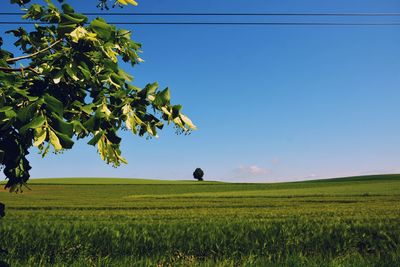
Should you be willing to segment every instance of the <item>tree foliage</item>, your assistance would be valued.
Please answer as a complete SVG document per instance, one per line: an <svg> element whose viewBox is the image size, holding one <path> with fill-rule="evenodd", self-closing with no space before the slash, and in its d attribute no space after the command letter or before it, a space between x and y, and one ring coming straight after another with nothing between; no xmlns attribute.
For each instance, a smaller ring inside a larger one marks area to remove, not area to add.
<svg viewBox="0 0 400 267"><path fill-rule="evenodd" d="M134 135L145 136L157 136L157 131L163 128L164 122L173 123L179 132L186 133L196 128L190 119L181 113L181 105L171 105L169 89L159 90L157 83L151 83L140 89L132 84L133 77L118 66L121 61L129 63L134 66L142 61L139 56L141 45L131 39L131 32L111 25L101 18L90 20L85 15L76 13L72 7L65 3L60 8L49 0L46 0L47 5L39 5L30 0L11 0L11 3L27 6L24 19L42 22L47 24L36 24L33 31L28 31L21 27L7 32L17 38L14 45L20 49L24 55L16 58L11 52L1 49L3 41L0 37L0 163L8 180L6 187L12 191L19 190L28 180L31 167L27 159L31 146L37 147L43 157L50 152L58 153L64 150L72 148L76 140L89 137L89 145L96 146L101 158L115 167L127 162L121 155L120 145L121 139L118 135L119 129L130 130ZM116 0L114 4L135 4L134 0ZM99 0L101 9L107 7L107 0Z"/></svg>
<svg viewBox="0 0 400 267"><path fill-rule="evenodd" d="M4 204L0 202L0 218L4 217L5 215L5 205Z"/></svg>
<svg viewBox="0 0 400 267"><path fill-rule="evenodd" d="M193 171L193 175L194 179L197 179L199 181L203 181L204 171L200 168L196 168L194 172Z"/></svg>

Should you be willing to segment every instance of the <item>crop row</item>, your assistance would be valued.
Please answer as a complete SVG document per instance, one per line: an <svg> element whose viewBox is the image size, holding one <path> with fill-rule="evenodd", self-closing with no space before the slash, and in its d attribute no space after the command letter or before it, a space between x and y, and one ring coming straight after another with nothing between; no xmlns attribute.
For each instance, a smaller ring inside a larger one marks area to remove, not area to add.
<svg viewBox="0 0 400 267"><path fill-rule="evenodd" d="M197 221L181 223L177 222L153 224L140 223L122 224L82 223L60 223L37 221L26 222L18 224L0 224L0 244L9 251L8 259L27 260L40 254L41 260L49 264L53 264L58 262L73 263L74 259L85 257L119 260L130 257L138 259L143 258L168 258L178 254L206 260L227 258L238 259L252 255L267 259L272 262L279 262L286 259L292 255L316 256L320 257L333 258L353 252L387 261L393 260L397 256L400 249L400 220L387 220L383 219L377 222L353 221L340 221L308 219L262 222L229 222Z"/></svg>

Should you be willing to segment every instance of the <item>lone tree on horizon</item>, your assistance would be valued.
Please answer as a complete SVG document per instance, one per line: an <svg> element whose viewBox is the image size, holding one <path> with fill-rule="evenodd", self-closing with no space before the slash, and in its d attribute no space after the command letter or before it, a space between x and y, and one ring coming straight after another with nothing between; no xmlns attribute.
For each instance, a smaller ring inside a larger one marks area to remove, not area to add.
<svg viewBox="0 0 400 267"><path fill-rule="evenodd" d="M193 171L193 175L194 179L197 179L199 181L203 181L204 172L203 171L201 168L196 168L194 172Z"/></svg>
<svg viewBox="0 0 400 267"><path fill-rule="evenodd" d="M31 148L37 147L43 157L50 152L57 154L73 147L75 140L89 138L89 145L96 146L101 159L115 167L128 162L122 157L120 147L121 139L118 135L121 129L130 131L135 135L151 137L157 136L157 131L164 127L164 122L174 124L178 133L187 133L196 128L189 118L181 113L182 105L171 105L169 89L159 90L156 82L148 84L142 89L132 84L133 77L121 68L121 61L129 63L132 67L144 61L139 56L141 44L131 39L132 32L107 23L103 18L98 17L92 20L83 14L77 12L67 4L68 0L47 1L33 0L11 0L11 4L17 4L23 7L25 14L22 18L35 23L34 28L27 30L22 27L6 32L16 38L15 45L22 55L16 56L2 48L4 39L0 38L0 165L8 181L5 187L17 192L29 180L31 167L27 158ZM138 4L133 0L98 0L98 7L108 9L107 3L115 5Z"/></svg>

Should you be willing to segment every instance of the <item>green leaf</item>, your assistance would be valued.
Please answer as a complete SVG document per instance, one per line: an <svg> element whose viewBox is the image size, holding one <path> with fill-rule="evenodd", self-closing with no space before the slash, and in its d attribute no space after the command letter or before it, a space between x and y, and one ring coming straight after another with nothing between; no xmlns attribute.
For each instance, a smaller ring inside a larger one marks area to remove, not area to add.
<svg viewBox="0 0 400 267"><path fill-rule="evenodd" d="M44 102L48 108L50 110L61 116L63 115L64 109L63 103L54 97L48 94L45 94L44 97Z"/></svg>
<svg viewBox="0 0 400 267"><path fill-rule="evenodd" d="M91 29L98 35L98 37L106 41L110 39L112 33L113 27L105 22L103 19L97 18L98 19L94 19L90 24Z"/></svg>
<svg viewBox="0 0 400 267"><path fill-rule="evenodd" d="M71 149L73 147L74 143L70 137L63 133L56 131L56 133L59 139L61 146L66 149Z"/></svg>
<svg viewBox="0 0 400 267"><path fill-rule="evenodd" d="M117 55L118 57L118 53L114 50L114 45L109 43L107 43L107 45L103 47L103 51L112 62L116 63L118 62Z"/></svg>
<svg viewBox="0 0 400 267"><path fill-rule="evenodd" d="M30 101L32 102L38 100L39 98L40 97L34 96L30 96L29 93L28 89L22 89L14 88L13 90L17 93L25 97Z"/></svg>
<svg viewBox="0 0 400 267"><path fill-rule="evenodd" d="M80 107L82 111L89 115L91 115L93 112L93 107L96 105L92 104L90 104Z"/></svg>
<svg viewBox="0 0 400 267"><path fill-rule="evenodd" d="M9 120L17 116L16 112L13 110L6 110L8 111L4 111L4 113L5 117Z"/></svg>
<svg viewBox="0 0 400 267"><path fill-rule="evenodd" d="M104 131L101 131L97 133L88 143L90 145L94 146L99 142L100 138L104 135Z"/></svg>
<svg viewBox="0 0 400 267"><path fill-rule="evenodd" d="M87 17L83 15L75 13L71 13L73 14L61 14L61 24L67 24L65 25L74 24L81 24L86 22L87 21Z"/></svg>
<svg viewBox="0 0 400 267"><path fill-rule="evenodd" d="M73 42L78 43L80 39L84 38L85 37L87 33L86 29L81 26L79 26L73 31L69 34Z"/></svg>
<svg viewBox="0 0 400 267"><path fill-rule="evenodd" d="M170 105L170 92L168 88L166 88L166 89L162 91L157 94L153 103L156 106L160 106L158 107Z"/></svg>
<svg viewBox="0 0 400 267"><path fill-rule="evenodd" d="M57 31L59 35L59 37L63 37L67 34L71 33L77 26L77 24L59 24L58 29L57 27Z"/></svg>
<svg viewBox="0 0 400 267"><path fill-rule="evenodd" d="M147 90L147 95L151 95L155 93L158 87L158 83L156 82L151 84L146 85L145 89Z"/></svg>
<svg viewBox="0 0 400 267"><path fill-rule="evenodd" d="M26 97L29 101L34 102L32 101L36 101L40 98L36 96L31 96L27 95Z"/></svg>
<svg viewBox="0 0 400 267"><path fill-rule="evenodd" d="M39 20L44 14L44 10L42 5L36 4L32 4L29 8L27 12L24 16L22 16L23 19L27 19L31 18L35 20Z"/></svg>
<svg viewBox="0 0 400 267"><path fill-rule="evenodd" d="M52 127L59 132L65 134L70 137L73 135L73 126L71 123L67 122L62 118L57 115L58 114L53 113L51 114L52 120Z"/></svg>
<svg viewBox="0 0 400 267"><path fill-rule="evenodd" d="M131 31L124 29L118 29L118 37L123 38L127 40L130 40L131 38Z"/></svg>
<svg viewBox="0 0 400 267"><path fill-rule="evenodd" d="M119 155L118 156L119 161L125 164L128 164L128 161L123 157Z"/></svg>
<svg viewBox="0 0 400 267"><path fill-rule="evenodd" d="M0 112L3 112L8 111L13 109L13 107L9 106L5 106L1 108L0 107Z"/></svg>
<svg viewBox="0 0 400 267"><path fill-rule="evenodd" d="M133 115L132 114L128 114L128 115L125 122L126 124L127 129L132 130L132 131L135 135L137 131L136 128L136 123Z"/></svg>
<svg viewBox="0 0 400 267"><path fill-rule="evenodd" d="M83 124L86 129L88 129L88 131L92 132L96 131L99 127L100 121L96 116L97 115L93 115L86 121Z"/></svg>
<svg viewBox="0 0 400 267"><path fill-rule="evenodd" d="M122 69L118 69L118 75L122 78L129 82L131 82L133 79L133 77L127 73Z"/></svg>
<svg viewBox="0 0 400 267"><path fill-rule="evenodd" d="M78 134L83 133L81 132L87 133L87 130L86 129L80 121L74 120L73 122L72 120L73 129L76 134Z"/></svg>
<svg viewBox="0 0 400 267"><path fill-rule="evenodd" d="M25 134L25 132L29 129L35 129L40 127L43 126L46 121L47 120L43 117L45 116L40 116L33 119L33 120L24 126L19 129L21 130L19 130L21 134Z"/></svg>
<svg viewBox="0 0 400 267"><path fill-rule="evenodd" d="M36 128L34 132L34 141L33 145L37 147L42 144L45 140L47 136L47 129L42 127L38 128Z"/></svg>
<svg viewBox="0 0 400 267"><path fill-rule="evenodd" d="M102 160L106 160L107 153L106 152L106 146L105 142L103 138L102 138L98 141L97 145L98 149L98 151Z"/></svg>
<svg viewBox="0 0 400 267"><path fill-rule="evenodd" d="M77 72L78 70L74 65L70 64L71 65L66 65L65 69L68 75L75 81L79 81L79 78L77 76Z"/></svg>
<svg viewBox="0 0 400 267"><path fill-rule="evenodd" d="M57 136L53 131L49 129L49 136L50 142L53 146L56 151L61 150L62 148L62 146L61 146L59 138Z"/></svg>
<svg viewBox="0 0 400 267"><path fill-rule="evenodd" d="M127 86L129 90L133 91L138 92L142 89L138 87L130 84L127 85Z"/></svg>
<svg viewBox="0 0 400 267"><path fill-rule="evenodd" d="M129 114L132 110L129 104L125 104L121 109L123 115L125 115Z"/></svg>
<svg viewBox="0 0 400 267"><path fill-rule="evenodd" d="M35 116L37 109L38 104L37 103L33 103L23 108L18 111L17 116L18 120L22 122L22 123L26 123L31 120Z"/></svg>
<svg viewBox="0 0 400 267"><path fill-rule="evenodd" d="M69 5L67 4L63 4L62 7L63 12L67 14L72 13L74 13L75 12L73 8Z"/></svg>
<svg viewBox="0 0 400 267"><path fill-rule="evenodd" d="M111 112L108 107L106 103L102 103L104 104L96 110L96 116L99 118L108 118L111 114Z"/></svg>
<svg viewBox="0 0 400 267"><path fill-rule="evenodd" d="M90 71L83 66L78 66L78 67L81 71L81 72L85 78L85 79L90 80L91 80L91 75Z"/></svg>

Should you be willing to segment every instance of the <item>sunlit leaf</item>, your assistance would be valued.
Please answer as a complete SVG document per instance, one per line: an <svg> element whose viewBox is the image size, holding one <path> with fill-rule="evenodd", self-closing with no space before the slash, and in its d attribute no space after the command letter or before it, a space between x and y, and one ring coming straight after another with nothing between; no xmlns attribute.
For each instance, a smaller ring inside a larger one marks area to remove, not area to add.
<svg viewBox="0 0 400 267"><path fill-rule="evenodd" d="M53 146L56 151L61 150L62 148L60 141L56 134L51 130L49 130L49 136L50 142Z"/></svg>
<svg viewBox="0 0 400 267"><path fill-rule="evenodd" d="M47 136L47 129L43 127L39 127L41 128L36 128L34 132L34 141L33 145L37 147L42 144L45 140Z"/></svg>

